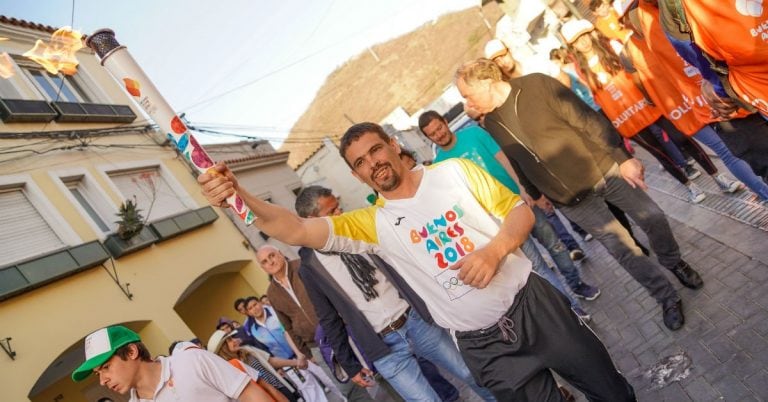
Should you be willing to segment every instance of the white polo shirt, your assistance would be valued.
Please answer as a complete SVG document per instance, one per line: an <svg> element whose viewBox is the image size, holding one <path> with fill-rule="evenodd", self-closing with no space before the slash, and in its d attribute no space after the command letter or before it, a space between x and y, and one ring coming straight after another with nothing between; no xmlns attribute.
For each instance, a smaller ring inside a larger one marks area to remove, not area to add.
<svg viewBox="0 0 768 402"><path fill-rule="evenodd" d="M167 402L197 401L216 402L227 402L236 401L251 380L248 375L238 370L219 356L199 348L189 348L182 350L175 350L171 357L157 357L162 366L160 379L152 399L139 399L134 388L130 390L130 402L154 401Z"/></svg>

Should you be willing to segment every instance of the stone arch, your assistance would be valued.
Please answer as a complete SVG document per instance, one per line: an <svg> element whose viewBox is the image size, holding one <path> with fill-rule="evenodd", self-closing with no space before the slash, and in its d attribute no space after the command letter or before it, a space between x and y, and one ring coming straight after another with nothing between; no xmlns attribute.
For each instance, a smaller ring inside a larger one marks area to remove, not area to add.
<svg viewBox="0 0 768 402"><path fill-rule="evenodd" d="M190 329L205 345L208 339L215 329L215 325L219 317L225 316L231 319L235 319L242 323L244 319L234 310L233 305L234 300L240 297L257 294L260 289L265 289L267 281L266 275L250 260L234 260L215 266L197 277L181 292L174 306L176 312Z"/></svg>

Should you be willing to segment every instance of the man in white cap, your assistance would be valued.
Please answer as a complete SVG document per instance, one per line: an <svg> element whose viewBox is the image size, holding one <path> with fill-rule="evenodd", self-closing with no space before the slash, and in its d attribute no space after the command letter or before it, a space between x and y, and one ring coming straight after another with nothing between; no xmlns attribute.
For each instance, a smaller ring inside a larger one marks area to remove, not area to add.
<svg viewBox="0 0 768 402"><path fill-rule="evenodd" d="M272 400L267 394L251 381L250 377L231 366L224 360L213 354L196 347L190 347L175 353L170 357L159 357L153 361L148 350L141 340L137 333L123 326L117 325L98 330L85 337L85 361L72 374L72 379L77 382L84 380L92 373L97 373L100 384L120 394L130 394L130 401L191 401L196 400L229 402L237 400L243 402Z"/></svg>

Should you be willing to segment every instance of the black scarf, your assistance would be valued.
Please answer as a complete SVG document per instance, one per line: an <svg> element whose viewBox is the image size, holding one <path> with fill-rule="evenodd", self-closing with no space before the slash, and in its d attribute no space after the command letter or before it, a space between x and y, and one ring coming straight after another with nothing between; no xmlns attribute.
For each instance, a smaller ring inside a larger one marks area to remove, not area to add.
<svg viewBox="0 0 768 402"><path fill-rule="evenodd" d="M356 286L360 289L364 296L367 302L378 297L378 292L373 288L379 282L375 277L376 268L370 264L368 260L361 255L357 254L330 252L319 252L326 255L335 255L339 256L346 267Z"/></svg>

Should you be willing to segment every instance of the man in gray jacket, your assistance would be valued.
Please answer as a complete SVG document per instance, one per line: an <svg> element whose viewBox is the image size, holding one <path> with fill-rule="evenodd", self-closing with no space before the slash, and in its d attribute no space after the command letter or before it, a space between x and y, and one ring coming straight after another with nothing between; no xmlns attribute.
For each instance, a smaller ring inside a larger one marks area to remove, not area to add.
<svg viewBox="0 0 768 402"><path fill-rule="evenodd" d="M621 145L621 138L605 118L591 109L567 88L554 79L542 74L531 74L505 82L497 65L487 58L464 63L457 71L456 84L469 107L485 115L485 127L509 158L516 161L523 175L527 177L528 194L539 192L555 203L566 216L597 238L635 280L644 286L662 307L664 324L671 330L677 330L685 323L680 296L658 266L648 259L636 245L628 233L607 209L606 200L624 210L646 233L660 263L674 274L686 288L699 289L704 285L702 279L681 257L679 248L663 212L645 192L644 169L640 161L631 157Z"/></svg>

